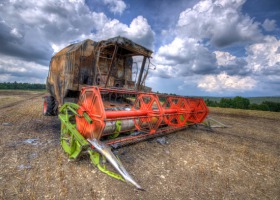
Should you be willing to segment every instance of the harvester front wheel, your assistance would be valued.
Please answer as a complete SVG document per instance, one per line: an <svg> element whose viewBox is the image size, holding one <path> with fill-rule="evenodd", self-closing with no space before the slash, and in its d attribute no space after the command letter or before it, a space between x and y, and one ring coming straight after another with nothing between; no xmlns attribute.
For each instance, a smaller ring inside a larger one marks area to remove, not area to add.
<svg viewBox="0 0 280 200"><path fill-rule="evenodd" d="M57 104L55 98L51 96L46 96L45 98L44 96L43 110L43 114L46 116L53 116L57 115Z"/></svg>

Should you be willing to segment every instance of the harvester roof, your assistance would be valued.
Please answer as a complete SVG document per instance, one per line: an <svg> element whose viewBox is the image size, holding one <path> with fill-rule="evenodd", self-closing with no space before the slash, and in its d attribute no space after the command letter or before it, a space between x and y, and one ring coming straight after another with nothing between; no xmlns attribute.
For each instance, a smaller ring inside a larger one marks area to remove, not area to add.
<svg viewBox="0 0 280 200"><path fill-rule="evenodd" d="M96 48L114 48L115 45L119 46L118 47L123 49L122 54L124 55L128 55L135 56L140 55L148 57L152 57L151 56L153 52L150 50L126 38L118 36L118 37L111 38L106 40L103 40L99 42L96 42L90 39L87 39L83 41L76 43L71 44L66 47L54 55L54 57L72 53L73 52L79 51L81 48L83 51L83 55L86 56L91 54L95 49Z"/></svg>
<svg viewBox="0 0 280 200"><path fill-rule="evenodd" d="M101 46L105 46L116 45L126 50L127 52L127 54L131 54L132 56L137 55L141 55L149 57L151 57L151 56L153 52L150 50L128 39L127 38L118 36L119 37L116 37L105 40L100 41Z"/></svg>
<svg viewBox="0 0 280 200"><path fill-rule="evenodd" d="M87 39L80 42L71 44L61 50L52 57L54 57L63 55L73 53L71 52L75 52L81 49L82 46L83 51L83 55L86 56L91 54L94 49L95 44L97 43L92 40L88 39Z"/></svg>

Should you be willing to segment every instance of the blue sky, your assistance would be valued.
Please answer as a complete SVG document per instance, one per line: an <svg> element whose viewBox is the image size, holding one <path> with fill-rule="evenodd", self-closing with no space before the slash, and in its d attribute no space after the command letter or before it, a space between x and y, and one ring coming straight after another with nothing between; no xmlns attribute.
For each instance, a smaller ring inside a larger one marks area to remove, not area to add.
<svg viewBox="0 0 280 200"><path fill-rule="evenodd" d="M140 1L134 0L127 1L121 0L64 0L50 1L44 0L38 1L24 0L1 0L0 5L0 82L14 81L23 82L35 82L44 83L48 72L48 66L52 55L70 43L90 38L96 41L122 35L154 51L152 63L156 64L156 70L151 70L145 85L152 86L154 91L194 96L280 96L280 4L275 0L262 1L258 0L206 0L202 1L194 0L144 0Z"/></svg>

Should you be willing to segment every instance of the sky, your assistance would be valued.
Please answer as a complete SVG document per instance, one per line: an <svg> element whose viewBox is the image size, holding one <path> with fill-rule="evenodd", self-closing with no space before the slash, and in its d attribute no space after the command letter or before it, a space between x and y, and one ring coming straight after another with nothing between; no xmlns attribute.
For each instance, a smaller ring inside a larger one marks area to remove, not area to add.
<svg viewBox="0 0 280 200"><path fill-rule="evenodd" d="M81 41L88 38L97 41L117 36L126 37L154 51L152 63L156 66L156 70L150 70L149 76L146 81L146 85L152 87L155 92L175 93L180 95L195 96L280 96L280 4L277 0L171 0L62 0L0 0L0 82L18 82L45 83L51 57L57 52L69 44Z"/></svg>

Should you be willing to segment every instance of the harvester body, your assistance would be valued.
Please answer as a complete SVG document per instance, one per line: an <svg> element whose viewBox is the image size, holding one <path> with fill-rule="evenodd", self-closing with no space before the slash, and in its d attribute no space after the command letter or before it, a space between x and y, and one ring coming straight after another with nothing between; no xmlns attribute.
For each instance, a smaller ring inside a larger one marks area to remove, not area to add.
<svg viewBox="0 0 280 200"><path fill-rule="evenodd" d="M152 53L153 52L123 37L116 37L110 39L98 42L88 39L78 43L72 44L66 47L52 57L47 81L47 88L50 93L55 99L60 107L66 102L77 102L82 87L95 85L101 87L115 87L129 89L134 89L146 91L151 91L151 88L145 87L144 85L146 74L149 68L147 65L146 61L150 59ZM138 69L138 64L132 60L134 56L143 57L142 62L141 69Z"/></svg>
<svg viewBox="0 0 280 200"><path fill-rule="evenodd" d="M51 96L50 101L54 101L49 105L53 106L55 101L56 107L51 108L55 111L46 114L56 114L55 109L59 107L59 117L61 121L61 144L64 150L69 156L70 159L77 159L82 152L89 153L91 161L95 165L102 171L113 177L130 183L141 189L140 185L136 183L133 179L127 172L119 159L114 156L110 149L133 143L185 129L190 125L202 123L208 113L208 109L202 98L191 98L179 96L164 95L151 92L151 88L145 86L145 82L150 66L151 51L125 38L119 37L99 42L88 40L75 44L70 45L56 54L51 60L49 74L47 80L47 86ZM107 159L114 167L117 170L118 174L107 170L105 165L100 162L103 158ZM142 57L141 68L134 61L133 56ZM45 107L49 103L45 101Z"/></svg>

